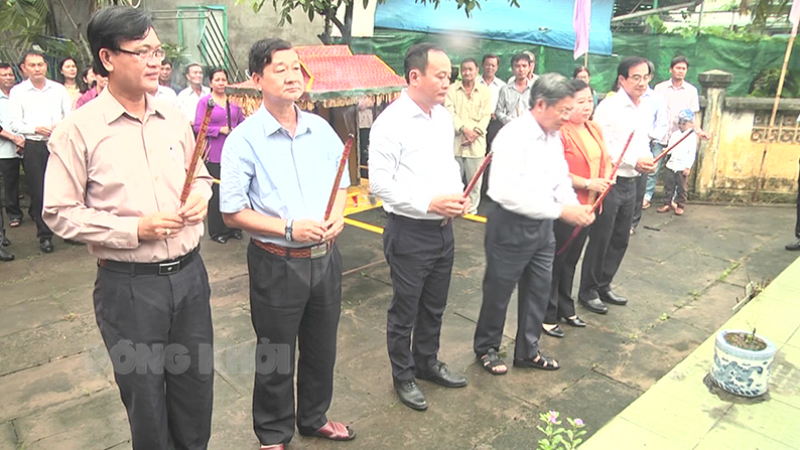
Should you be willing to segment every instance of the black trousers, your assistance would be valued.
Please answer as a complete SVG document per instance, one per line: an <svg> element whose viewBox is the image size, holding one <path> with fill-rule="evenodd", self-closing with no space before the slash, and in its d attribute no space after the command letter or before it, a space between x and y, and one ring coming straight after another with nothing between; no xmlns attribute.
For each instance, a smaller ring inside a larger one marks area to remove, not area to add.
<svg viewBox="0 0 800 450"><path fill-rule="evenodd" d="M499 350L508 306L514 287L518 285L518 327L514 359L534 359L538 353L543 320L547 309L555 247L552 220L535 220L508 211L493 203L487 216L485 240L485 251L487 263L483 286L483 300L474 338L474 351L479 357L491 349Z"/></svg>
<svg viewBox="0 0 800 450"><path fill-rule="evenodd" d="M250 242L247 255L250 286L250 300L252 321L258 340L253 398L253 413L254 431L262 445L286 444L293 438L296 423L301 431L313 432L327 424L326 414L332 399L337 332L341 307L342 258L335 245L326 256L316 259L289 259L269 253ZM297 372L297 407L295 413L294 373L296 348L299 352ZM270 356L278 358L274 362L269 360Z"/></svg>
<svg viewBox="0 0 800 450"><path fill-rule="evenodd" d="M0 159L0 177L2 177L2 195L0 199L2 202L2 207L10 220L20 220L24 217L19 204L19 188L20 158L9 158L7 159ZM0 230L4 229L3 222L2 211L0 211Z"/></svg>
<svg viewBox="0 0 800 450"><path fill-rule="evenodd" d="M452 221L442 228L440 220L417 220L389 213L383 236L385 257L390 267L393 290L393 296L387 314L387 346L392 368L392 375L395 380L411 380L417 374L425 374L437 360L443 315L447 301L454 259L454 238Z"/></svg>
<svg viewBox="0 0 800 450"><path fill-rule="evenodd" d="M502 122L496 119L491 119L489 124L487 128L487 138L486 140L487 144L486 155L490 152L492 148L491 144L493 140L496 136L499 131L503 126ZM485 170L483 176L483 182L481 186L481 195L485 196L488 191L489 174L491 167L491 163Z"/></svg>
<svg viewBox="0 0 800 450"><path fill-rule="evenodd" d="M589 235L589 240L583 260L579 293L579 300L586 301L598 298L598 293L611 291L610 285L617 272L626 252L630 237L630 231L635 204L637 200L637 182L640 177L617 177L617 183L611 190L603 203L603 209L592 226Z"/></svg>
<svg viewBox="0 0 800 450"><path fill-rule="evenodd" d="M359 165L363 167L360 171L360 176L363 178L368 178L368 169L367 169L369 157L369 138L371 130L370 128L359 128L359 146L360 154Z"/></svg>
<svg viewBox="0 0 800 450"><path fill-rule="evenodd" d="M798 188L797 207L796 218L795 235L799 240L800 238L800 175L798 178Z"/></svg>
<svg viewBox="0 0 800 450"><path fill-rule="evenodd" d="M643 213L643 201L646 194L646 189L648 177L647 174L643 174L636 178L636 202L634 205L634 210L632 218L631 228L637 228L641 220Z"/></svg>
<svg viewBox="0 0 800 450"><path fill-rule="evenodd" d="M116 272L99 266L94 292L94 303L97 323L114 366L115 378L128 414L132 438L132 447L137 450L170 449L206 449L210 437L214 379L213 340L208 276L202 259L196 254L193 261L178 272L165 276L154 275L142 276Z"/></svg>
<svg viewBox="0 0 800 450"><path fill-rule="evenodd" d="M211 238L219 236L230 236L235 230L227 227L223 220L220 210L220 204L219 185L216 183L212 183L212 195L208 205L208 231ZM220 163L207 162L206 166L211 176L216 179L220 179Z"/></svg>
<svg viewBox="0 0 800 450"><path fill-rule="evenodd" d="M37 228L37 236L40 241L53 238L53 233L45 223L42 218L44 179L49 153L46 142L40 141L26 140L23 162L23 166L26 174L26 180L31 200L31 204L28 212L30 216L35 223Z"/></svg>
<svg viewBox="0 0 800 450"><path fill-rule="evenodd" d="M550 298L544 323L551 324L556 324L559 318L568 318L576 315L574 301L571 296L575 273L577 264L583 251L584 245L589 233L590 227L583 227L577 236L564 253L555 256L553 264ZM564 245L574 230L574 226L565 223L557 219L552 226L555 237L557 251Z"/></svg>

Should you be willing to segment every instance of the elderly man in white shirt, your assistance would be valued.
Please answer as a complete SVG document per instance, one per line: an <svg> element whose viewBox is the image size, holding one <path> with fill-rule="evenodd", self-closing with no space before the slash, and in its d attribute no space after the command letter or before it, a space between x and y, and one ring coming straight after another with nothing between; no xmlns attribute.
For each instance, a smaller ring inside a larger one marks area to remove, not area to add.
<svg viewBox="0 0 800 450"><path fill-rule="evenodd" d="M627 140L633 131L633 137L618 169L616 183L603 202L603 209L589 235L589 242L584 256L579 293L579 302L590 311L601 314L606 314L609 308L604 304L627 305L627 299L614 293L610 286L627 250L637 195L637 182L641 174L652 173L655 168L650 147L650 133L653 127L653 112L652 97L645 96L651 76L647 60L637 56L623 58L618 67L618 82L620 89L616 94L600 103L594 115L594 121L601 126L609 155L614 163L619 161Z"/></svg>
<svg viewBox="0 0 800 450"><path fill-rule="evenodd" d="M429 406L414 377L452 388L466 386L466 377L450 372L445 364L438 359L439 343L443 315L446 305L454 257L454 240L452 218L462 215L469 209L469 201L462 198L463 185L458 164L453 153L454 137L453 122L449 113L442 105L446 97L451 71L450 60L442 50L433 44L421 43L408 48L404 64L408 89L375 120L370 137L369 175L371 191L382 199L388 217L384 233L384 253L391 269L393 296L387 315L387 343L395 389L402 403L415 410L425 410Z"/></svg>
<svg viewBox="0 0 800 450"><path fill-rule="evenodd" d="M514 288L519 287L518 323L513 366L549 370L559 369L558 362L540 353L539 340L548 303L555 248L553 221L559 219L574 225L590 225L595 218L590 205L580 205L572 185L561 139L558 130L573 110L575 90L568 79L559 74L549 73L542 75L531 91L530 110L512 121L499 131L494 143L494 157L488 194L495 203L487 216L485 251L487 262L483 285L483 300L474 338L474 351L484 369L496 376L505 373L508 366L498 357L508 304Z"/></svg>
<svg viewBox="0 0 800 450"><path fill-rule="evenodd" d="M194 123L198 103L201 98L210 93L210 88L203 85L203 69L201 65L196 63L192 63L185 68L185 76L189 85L177 95L177 99L178 107L190 123Z"/></svg>
<svg viewBox="0 0 800 450"><path fill-rule="evenodd" d="M13 88L10 93L11 113L11 128L14 133L21 134L25 139L23 165L31 201L29 213L37 227L37 234L42 252L51 254L54 249L52 242L53 233L42 219L44 176L49 154L47 143L53 129L65 116L71 112L72 102L65 87L59 83L46 79L47 64L42 54L35 51L27 51L23 58L24 69L29 78Z"/></svg>

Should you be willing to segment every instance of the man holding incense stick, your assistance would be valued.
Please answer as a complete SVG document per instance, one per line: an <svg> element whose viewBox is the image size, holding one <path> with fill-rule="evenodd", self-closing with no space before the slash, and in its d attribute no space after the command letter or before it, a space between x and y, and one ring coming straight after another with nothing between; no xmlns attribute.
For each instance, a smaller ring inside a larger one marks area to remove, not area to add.
<svg viewBox="0 0 800 450"><path fill-rule="evenodd" d="M438 359L439 343L443 314L446 306L454 257L453 221L447 219L462 215L469 209L469 199L462 197L463 186L460 171L453 152L454 141L453 120L444 105L451 73L450 60L441 48L429 43L420 43L409 48L404 59L405 77L409 85L408 89L378 117L372 128L369 167L371 191L382 200L388 217L384 233L384 253L391 270L393 293L387 316L387 344L395 389L402 403L415 410L426 410L429 404L414 378L424 379L448 388L466 387L466 377L449 371L446 364Z"/></svg>
<svg viewBox="0 0 800 450"><path fill-rule="evenodd" d="M343 214L348 183L346 179L333 187L343 150L342 142L328 123L319 116L301 111L295 104L303 93L303 76L298 55L290 43L279 39L263 39L252 45L249 56L249 67L253 82L262 93L262 107L231 132L224 145L221 162L220 208L227 226L247 231L252 237L247 253L252 321L258 339L253 408L254 429L263 449L282 450L294 436L295 424L302 435L340 441L355 439L355 432L343 424L329 420L326 416L332 399L337 330L341 305L342 259L334 241L344 228ZM294 384L296 342L299 347L297 370L297 408L295 412ZM331 218L325 218L331 197L333 201Z"/></svg>
<svg viewBox="0 0 800 450"><path fill-rule="evenodd" d="M636 56L630 56L623 59L618 66L618 82L620 89L616 94L600 103L594 116L594 121L601 126L609 155L614 164L623 158L617 173L616 182L603 202L602 210L590 232L582 266L579 301L587 310L600 314L606 314L608 310L606 303L625 306L627 299L612 292L611 284L627 250L637 194L637 182L639 175L653 172L655 168L648 135L653 126L652 97L645 96L651 76L647 59ZM626 152L625 145L633 131L633 135Z"/></svg>
<svg viewBox="0 0 800 450"><path fill-rule="evenodd" d="M87 37L94 59L94 72L109 78L107 88L94 100L69 116L56 127L49 141L50 154L45 179L43 220L61 237L87 243L89 252L99 259L94 294L96 320L114 366L114 375L128 414L134 450L205 449L210 438L213 397L213 342L208 275L198 249L213 181L202 166L182 207L180 196L196 146L192 130L178 109L146 94L157 89L159 66L165 54L148 14L140 9L117 6L98 10L87 25Z"/></svg>

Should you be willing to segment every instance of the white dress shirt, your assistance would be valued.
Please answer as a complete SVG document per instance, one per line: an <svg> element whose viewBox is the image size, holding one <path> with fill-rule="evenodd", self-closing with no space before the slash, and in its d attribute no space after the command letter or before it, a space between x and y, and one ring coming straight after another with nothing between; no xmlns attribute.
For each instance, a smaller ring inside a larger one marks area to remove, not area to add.
<svg viewBox="0 0 800 450"><path fill-rule="evenodd" d="M179 108L189 122L194 122L198 103L200 98L210 93L210 88L201 85L201 94L199 95L193 90L191 86L189 86L182 90L177 96L177 103Z"/></svg>
<svg viewBox="0 0 800 450"><path fill-rule="evenodd" d="M578 205L579 201L573 188L561 138L558 132L549 134L545 133L530 112L510 121L499 131L491 146L494 153L490 175L488 195L501 206L508 211L534 219L559 219L564 205Z"/></svg>
<svg viewBox="0 0 800 450"><path fill-rule="evenodd" d="M649 134L652 130L654 124L652 97L641 96L639 106L635 105L625 90L621 88L616 94L603 100L599 105L594 115L594 122L601 126L603 135L610 158L614 164L619 160L626 142L633 130L634 136L616 175L631 178L641 175L635 168L638 160L645 157L652 157Z"/></svg>
<svg viewBox="0 0 800 450"><path fill-rule="evenodd" d="M4 92L0 91L0 127L13 134L13 132L10 126L10 99ZM0 137L0 159L8 159L17 158L20 156L16 153L17 148L14 142L3 137Z"/></svg>
<svg viewBox="0 0 800 450"><path fill-rule="evenodd" d="M670 169L676 172L691 168L695 161L698 144L696 133L692 133L672 150L669 154L669 159L666 165L668 169ZM690 131L688 128L686 132L679 130L673 132L668 141L669 146L675 145L684 135Z"/></svg>
<svg viewBox="0 0 800 450"><path fill-rule="evenodd" d="M487 83L483 77L479 77L478 82L489 87L491 94L491 110L493 114L496 109L499 98L499 93L502 87L507 84L495 76L491 83Z"/></svg>
<svg viewBox="0 0 800 450"><path fill-rule="evenodd" d="M441 105L435 106L428 115L414 102L404 90L400 97L383 111L374 122L370 135L369 179L371 191L383 201L384 209L388 212L416 219L436 220L444 217L427 212L433 197L444 195L457 195L462 193L464 188L459 167L453 154L454 136L452 119L449 112Z"/></svg>
<svg viewBox="0 0 800 450"><path fill-rule="evenodd" d="M172 88L167 86L159 85L154 98L159 99L173 106L178 107L177 95Z"/></svg>
<svg viewBox="0 0 800 450"><path fill-rule="evenodd" d="M71 112L73 103L65 87L59 83L46 79L44 87L40 90L34 87L30 80L26 80L11 89L10 93L11 109L11 128L13 132L23 135L27 139L38 141L46 141L47 137L35 133L35 127L48 127L53 128Z"/></svg>
<svg viewBox="0 0 800 450"><path fill-rule="evenodd" d="M660 143L664 139L668 138L667 134L669 126L669 119L667 109L666 101L660 93L656 92L651 88L649 86L644 96L650 99L650 105L652 110L653 122L651 129L648 135L650 139Z"/></svg>

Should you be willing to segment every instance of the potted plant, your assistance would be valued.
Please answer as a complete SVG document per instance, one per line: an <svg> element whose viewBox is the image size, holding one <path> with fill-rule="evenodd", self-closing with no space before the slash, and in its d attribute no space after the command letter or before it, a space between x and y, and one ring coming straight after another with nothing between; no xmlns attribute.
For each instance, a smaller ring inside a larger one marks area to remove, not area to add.
<svg viewBox="0 0 800 450"><path fill-rule="evenodd" d="M755 327L752 332L737 330L723 330L718 333L715 342L715 351L711 371L712 378L717 385L729 393L746 397L758 397L767 392L771 367L777 349L775 345L765 337L755 334Z"/></svg>

